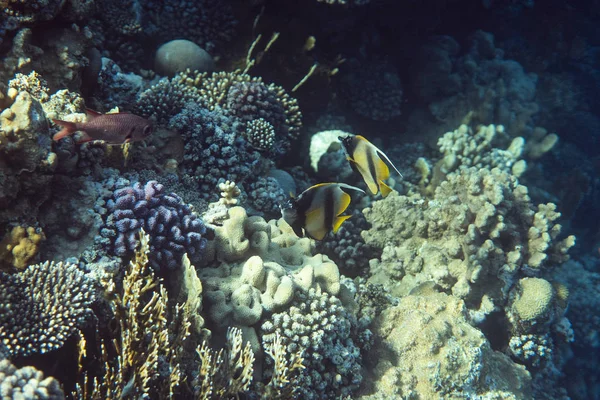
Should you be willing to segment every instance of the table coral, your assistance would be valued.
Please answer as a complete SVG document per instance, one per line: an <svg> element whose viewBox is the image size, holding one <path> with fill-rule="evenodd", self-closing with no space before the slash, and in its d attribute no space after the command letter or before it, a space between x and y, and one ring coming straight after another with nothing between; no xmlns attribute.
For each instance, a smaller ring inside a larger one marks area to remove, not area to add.
<svg viewBox="0 0 600 400"><path fill-rule="evenodd" d="M91 312L90 307L96 296L95 283L74 264L48 262L32 265L18 274L8 274L0 272L0 343L4 344L12 356L25 356L38 353L43 354L62 347L67 339L81 327L85 317Z"/></svg>
<svg viewBox="0 0 600 400"><path fill-rule="evenodd" d="M531 398L531 377L524 367L514 363L504 354L493 351L482 333L470 325L467 311L462 301L446 294L439 293L426 296L409 295L401 299L399 305L386 309L376 320L373 329L376 336L380 338L370 359L373 364L373 387L361 399L368 400L398 398L433 399L442 398L485 398L520 399Z"/></svg>

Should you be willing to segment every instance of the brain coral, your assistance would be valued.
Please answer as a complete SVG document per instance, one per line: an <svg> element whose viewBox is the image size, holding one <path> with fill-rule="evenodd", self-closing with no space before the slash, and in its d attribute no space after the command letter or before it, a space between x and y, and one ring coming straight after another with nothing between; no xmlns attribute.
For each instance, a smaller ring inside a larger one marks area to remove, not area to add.
<svg viewBox="0 0 600 400"><path fill-rule="evenodd" d="M414 287L427 281L433 281L442 288L465 300L468 307L486 314L501 302L505 301L514 278L525 269L536 271L559 264L567 259L566 251L574 244L574 237L558 240L561 227L554 222L559 216L553 204L532 206L526 187L519 185L515 177L498 169L465 168L451 174L437 188L432 198L426 200L419 195L403 196L393 193L384 200L376 201L371 208L365 210L365 215L372 228L362 233L366 243L383 250L381 261L372 261L373 280L393 278L397 282L393 290L398 294L407 294Z"/></svg>
<svg viewBox="0 0 600 400"><path fill-rule="evenodd" d="M130 187L118 189L114 192L112 199L106 203L111 212L107 219L107 228L114 230L113 253L118 256L125 256L132 253L138 245L137 235L142 228L150 235L150 264L158 271L163 271L180 267L183 254L187 253L193 263L200 261L206 240L202 237L206 231L204 224L183 201L176 193L164 194L164 186L155 181L149 181L144 185L137 183Z"/></svg>
<svg viewBox="0 0 600 400"><path fill-rule="evenodd" d="M46 353L62 347L66 340L81 326L85 316L91 312L90 307L95 298L94 282L89 278L74 264L47 262L30 266L22 272L17 274L0 273L0 341L13 356L25 356L37 353Z"/></svg>

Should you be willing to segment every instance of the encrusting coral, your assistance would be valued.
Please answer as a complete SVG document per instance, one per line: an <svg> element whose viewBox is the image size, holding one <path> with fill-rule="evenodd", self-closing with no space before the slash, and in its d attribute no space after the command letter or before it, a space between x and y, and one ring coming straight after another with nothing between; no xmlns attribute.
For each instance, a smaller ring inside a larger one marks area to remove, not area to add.
<svg viewBox="0 0 600 400"><path fill-rule="evenodd" d="M91 314L90 307L96 297L95 283L76 265L67 263L56 263L47 261L41 264L31 265L20 273L12 274L0 273L0 343L6 347L12 356L22 356L47 353L62 347L67 339L81 327L87 315Z"/></svg>
<svg viewBox="0 0 600 400"><path fill-rule="evenodd" d="M531 376L523 366L513 362L504 354L492 350L484 335L469 323L467 311L462 300L442 293L436 293L425 296L409 295L401 298L399 305L387 309L375 320L374 334L382 340L374 347L373 368L373 384L360 399L366 400L402 398L436 399L441 398L459 398L522 399L531 398Z"/></svg>
<svg viewBox="0 0 600 400"><path fill-rule="evenodd" d="M43 231L39 228L18 226L14 226L11 231L6 233L0 244L0 270L9 270L12 266L17 270L22 270L28 266L30 262L38 253L40 244L45 238Z"/></svg>

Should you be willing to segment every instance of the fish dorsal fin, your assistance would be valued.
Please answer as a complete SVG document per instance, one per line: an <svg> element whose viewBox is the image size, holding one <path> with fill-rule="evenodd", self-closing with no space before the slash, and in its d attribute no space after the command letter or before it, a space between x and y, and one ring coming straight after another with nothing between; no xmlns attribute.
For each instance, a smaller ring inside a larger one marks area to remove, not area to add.
<svg viewBox="0 0 600 400"><path fill-rule="evenodd" d="M98 112L88 108L85 109L87 117L90 119L92 119L102 115L102 114Z"/></svg>
<svg viewBox="0 0 600 400"><path fill-rule="evenodd" d="M387 185L387 184L382 181L380 181L379 184L381 192L383 198L387 197L392 191L393 189Z"/></svg>
<svg viewBox="0 0 600 400"><path fill-rule="evenodd" d="M402 179L404 177L391 161L387 156L387 155L380 150L376 148L376 150L379 156L386 160L387 163L392 166L392 167L398 174Z"/></svg>
<svg viewBox="0 0 600 400"><path fill-rule="evenodd" d="M342 190L344 189L348 189L360 192L364 194L366 194L365 191L357 187L350 185L342 183L336 183Z"/></svg>
<svg viewBox="0 0 600 400"><path fill-rule="evenodd" d="M348 215L343 215L337 217L333 225L333 232L334 234L337 233L341 226L343 222L350 218L352 216Z"/></svg>

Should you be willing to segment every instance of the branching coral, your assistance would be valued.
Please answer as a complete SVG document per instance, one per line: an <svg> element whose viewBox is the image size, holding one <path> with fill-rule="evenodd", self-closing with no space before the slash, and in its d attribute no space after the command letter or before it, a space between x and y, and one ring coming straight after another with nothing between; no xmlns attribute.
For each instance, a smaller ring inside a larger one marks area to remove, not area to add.
<svg viewBox="0 0 600 400"><path fill-rule="evenodd" d="M136 397L157 393L165 397L172 396L176 387L181 383L182 374L179 364L183 343L189 335L189 321L178 319L177 315L180 308L176 307L169 322L168 315L168 301L166 289L152 274L148 267L149 260L150 238L141 231L140 236L140 245L125 274L121 291L112 278L104 282L106 293L110 300L110 305L120 327L120 338L115 341L115 346L118 356L112 360L108 358L108 344L104 343L102 349L104 355L105 369L104 377L93 393L92 398L119 398L130 395ZM160 371L165 360L168 371L165 377Z"/></svg>
<svg viewBox="0 0 600 400"><path fill-rule="evenodd" d="M0 342L4 344L13 356L46 353L62 347L67 339L81 327L85 317L91 313L90 307L95 298L95 284L75 264L47 262L41 264L33 265L18 274L8 274L0 272Z"/></svg>

